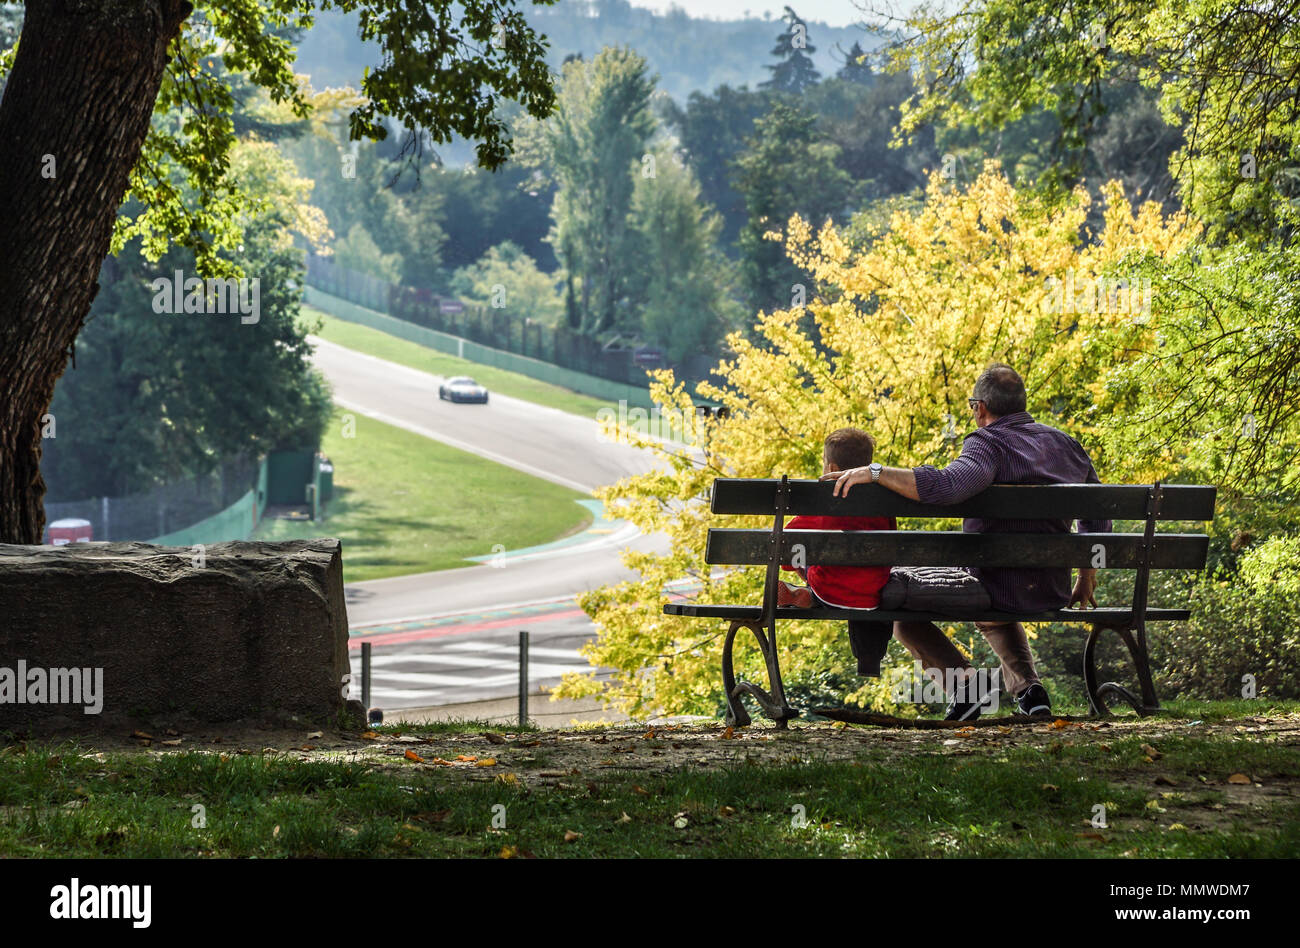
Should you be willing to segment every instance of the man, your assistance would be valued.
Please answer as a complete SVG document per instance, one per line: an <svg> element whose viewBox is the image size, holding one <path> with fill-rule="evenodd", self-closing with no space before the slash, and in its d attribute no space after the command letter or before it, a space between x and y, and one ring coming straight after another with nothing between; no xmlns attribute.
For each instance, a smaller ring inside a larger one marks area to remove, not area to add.
<svg viewBox="0 0 1300 948"><path fill-rule="evenodd" d="M956 504L979 493L992 484L1100 483L1089 456L1073 437L1036 421L1027 413L1024 381L1008 364L993 364L981 374L968 401L977 429L965 437L960 457L940 471L929 464L911 469L885 467L875 464L825 476L836 479L835 496L845 496L854 484L876 482L902 495L929 504ZM1071 592L1069 569L968 568L988 594L993 609L1010 612L1041 612L1076 604L1095 607L1096 569L1081 569ZM1037 674L1022 623L976 623L1001 661L1003 687L1014 695L1021 714L1050 715L1050 700ZM967 676L972 666L935 624L923 622L896 622L893 633L926 670L943 676L946 669L959 669ZM1065 533L1072 527L1066 520L992 520L969 518L962 523L965 532L1020 533ZM972 720L980 715L981 702L964 700L965 693L950 695L948 720ZM1080 532L1110 532L1111 521L1080 521Z"/></svg>

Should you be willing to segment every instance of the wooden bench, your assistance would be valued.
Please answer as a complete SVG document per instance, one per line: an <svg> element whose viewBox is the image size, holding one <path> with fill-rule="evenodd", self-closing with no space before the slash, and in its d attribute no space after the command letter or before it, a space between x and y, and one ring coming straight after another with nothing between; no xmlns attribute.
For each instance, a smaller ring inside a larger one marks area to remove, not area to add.
<svg viewBox="0 0 1300 948"><path fill-rule="evenodd" d="M771 529L709 528L705 562L729 566L766 565L766 581L761 605L678 602L664 605L665 614L731 620L723 647L722 670L729 726L746 726L752 721L741 700L749 694L780 729L801 713L787 704L782 685L776 635L777 619L921 621L1079 622L1091 626L1084 650L1084 678L1093 715L1107 715L1106 697L1121 697L1141 715L1159 709L1150 671L1146 638L1147 622L1187 620L1191 610L1148 607L1148 584L1152 569L1203 569L1209 542L1206 534L1156 533L1159 521L1207 521L1213 519L1215 487L1175 485L995 485L960 504L941 506L914 502L876 484L856 484L846 497L835 498L833 481L716 478L710 511L726 515L775 515ZM1137 570L1129 605L1023 614L989 611L958 616L920 611L847 609L820 605L807 609L776 606L780 564L794 561L795 545L802 545L802 561L808 565L1021 567L1090 567ZM950 531L836 531L784 530L784 518L795 515L1144 521L1140 533L1003 534ZM1115 682L1097 683L1095 645L1104 629L1115 629L1134 659L1141 697ZM753 631L766 664L769 688L734 678L733 644L740 629Z"/></svg>

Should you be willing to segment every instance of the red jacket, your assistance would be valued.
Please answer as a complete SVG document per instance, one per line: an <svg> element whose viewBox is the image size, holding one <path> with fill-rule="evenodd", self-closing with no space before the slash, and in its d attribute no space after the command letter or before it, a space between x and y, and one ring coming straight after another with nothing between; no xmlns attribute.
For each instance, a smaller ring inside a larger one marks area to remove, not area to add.
<svg viewBox="0 0 1300 948"><path fill-rule="evenodd" d="M873 608L879 606L879 593L890 577L890 566L873 566L865 567L812 565L806 569L806 578L809 586L817 597L829 605L852 608ZM897 530L895 518L872 517L796 516L785 524L785 529L830 530ZM783 569L793 569L789 565L783 564Z"/></svg>

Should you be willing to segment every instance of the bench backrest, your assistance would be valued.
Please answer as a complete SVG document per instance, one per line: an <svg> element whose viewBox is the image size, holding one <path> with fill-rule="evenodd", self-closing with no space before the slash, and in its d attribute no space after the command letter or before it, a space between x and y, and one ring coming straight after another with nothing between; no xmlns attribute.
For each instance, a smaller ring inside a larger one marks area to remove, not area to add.
<svg viewBox="0 0 1300 948"><path fill-rule="evenodd" d="M875 484L855 485L847 497L835 498L833 481L719 478L714 481L710 508L717 514L776 515L772 529L710 528L705 562L720 565L752 565L791 562L798 544L803 562L813 565L964 566L1025 568L1088 567L1111 569L1199 569L1205 565L1209 538L1203 534L1155 533L1156 521L1205 521L1213 518L1216 488L1184 485L996 485L960 504L944 506L917 503ZM971 534L955 531L808 531L783 529L783 518L798 515L938 518L975 517L990 519L1141 520L1144 528L1134 533L993 533Z"/></svg>

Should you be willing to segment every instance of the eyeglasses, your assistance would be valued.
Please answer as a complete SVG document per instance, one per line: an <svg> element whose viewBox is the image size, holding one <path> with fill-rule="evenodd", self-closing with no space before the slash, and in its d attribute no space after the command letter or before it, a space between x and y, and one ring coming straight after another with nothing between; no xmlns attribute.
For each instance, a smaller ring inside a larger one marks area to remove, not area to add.
<svg viewBox="0 0 1300 948"><path fill-rule="evenodd" d="M976 406L984 400L971 397L972 398L968 398L968 406L972 411L975 410Z"/></svg>

